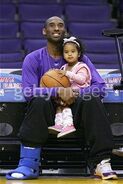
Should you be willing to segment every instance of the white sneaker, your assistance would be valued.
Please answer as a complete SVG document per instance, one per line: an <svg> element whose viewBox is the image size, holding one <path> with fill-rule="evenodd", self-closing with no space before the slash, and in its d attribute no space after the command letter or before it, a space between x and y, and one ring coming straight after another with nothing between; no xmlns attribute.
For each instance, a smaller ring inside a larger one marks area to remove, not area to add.
<svg viewBox="0 0 123 184"><path fill-rule="evenodd" d="M109 159L105 159L107 160L102 160L97 166L95 170L94 176L98 177L104 180L111 179L117 179L117 177L116 173L112 170L111 165L109 161L111 160Z"/></svg>
<svg viewBox="0 0 123 184"><path fill-rule="evenodd" d="M121 147L117 149L113 149L112 152L114 154L118 156L119 156L123 157L123 147Z"/></svg>

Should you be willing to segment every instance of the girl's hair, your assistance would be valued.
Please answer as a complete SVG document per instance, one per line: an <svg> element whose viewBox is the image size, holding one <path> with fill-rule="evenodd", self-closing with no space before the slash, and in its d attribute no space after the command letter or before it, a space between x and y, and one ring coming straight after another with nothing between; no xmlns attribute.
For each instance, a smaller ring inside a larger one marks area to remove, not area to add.
<svg viewBox="0 0 123 184"><path fill-rule="evenodd" d="M77 38L72 36L70 36L65 38L64 37L63 43L63 47L64 49L65 44L68 43L72 43L76 44L76 47L78 51L80 54L80 59L83 55L85 50L84 47L84 46L80 40L80 39ZM62 48L62 52L63 50Z"/></svg>

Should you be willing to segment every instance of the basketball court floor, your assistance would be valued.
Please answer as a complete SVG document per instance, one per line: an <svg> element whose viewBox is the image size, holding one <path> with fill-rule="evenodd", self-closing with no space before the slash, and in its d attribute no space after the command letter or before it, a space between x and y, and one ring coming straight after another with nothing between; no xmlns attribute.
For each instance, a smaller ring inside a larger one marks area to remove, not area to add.
<svg viewBox="0 0 123 184"><path fill-rule="evenodd" d="M0 184L123 184L123 178L118 178L118 180L104 180L96 179L80 177L48 177L50 176L46 177L40 177L39 179L31 180L6 180L5 177L1 176L0 179Z"/></svg>

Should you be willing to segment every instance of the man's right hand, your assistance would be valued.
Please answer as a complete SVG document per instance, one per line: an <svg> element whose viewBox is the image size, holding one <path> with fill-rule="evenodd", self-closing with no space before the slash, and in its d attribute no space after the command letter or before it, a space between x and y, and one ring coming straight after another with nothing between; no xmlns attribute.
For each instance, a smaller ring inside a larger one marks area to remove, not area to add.
<svg viewBox="0 0 123 184"><path fill-rule="evenodd" d="M68 87L70 88L65 88L61 87L58 89L58 93L57 91L58 96L61 100L61 101L67 105L70 105L75 102L75 98L76 98L74 93L72 89L73 88Z"/></svg>

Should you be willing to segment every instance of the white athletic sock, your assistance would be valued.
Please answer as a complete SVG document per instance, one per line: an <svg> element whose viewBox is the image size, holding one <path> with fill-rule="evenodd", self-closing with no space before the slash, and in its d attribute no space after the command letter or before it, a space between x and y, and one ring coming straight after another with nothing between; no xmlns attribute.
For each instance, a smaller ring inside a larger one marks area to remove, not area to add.
<svg viewBox="0 0 123 184"><path fill-rule="evenodd" d="M72 112L70 108L65 108L62 113L63 123L64 127L73 125L73 117Z"/></svg>
<svg viewBox="0 0 123 184"><path fill-rule="evenodd" d="M62 125L63 124L62 119L62 113L56 113L55 118L55 125Z"/></svg>

